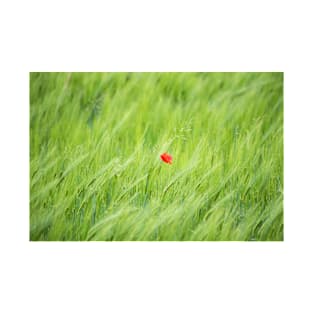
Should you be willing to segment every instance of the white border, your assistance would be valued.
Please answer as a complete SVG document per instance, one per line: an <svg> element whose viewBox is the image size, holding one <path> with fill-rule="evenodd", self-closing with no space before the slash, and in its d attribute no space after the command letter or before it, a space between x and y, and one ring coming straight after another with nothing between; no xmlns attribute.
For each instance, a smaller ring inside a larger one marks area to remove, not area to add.
<svg viewBox="0 0 313 313"><path fill-rule="evenodd" d="M12 1L1 5L2 52L1 61L1 218L1 275L2 299L0 305L0 312L84 312L88 311L123 312L309 312L313 311L309 286L312 281L312 200L312 94L312 49L310 45L312 22L308 1L298 1L296 5L283 1L160 1L115 1L113 5L103 1L77 2L53 1ZM28 75L29 71L285 71L285 242L278 243L28 243L28 120Z"/></svg>

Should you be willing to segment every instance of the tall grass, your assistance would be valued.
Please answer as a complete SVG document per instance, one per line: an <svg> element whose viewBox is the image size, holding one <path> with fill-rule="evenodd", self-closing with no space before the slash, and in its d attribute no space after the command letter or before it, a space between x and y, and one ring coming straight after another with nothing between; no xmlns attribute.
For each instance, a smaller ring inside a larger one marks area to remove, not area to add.
<svg viewBox="0 0 313 313"><path fill-rule="evenodd" d="M30 240L39 240L246 240L283 240L283 73L30 73ZM173 155L173 165L164 164L159 157L164 151Z"/></svg>

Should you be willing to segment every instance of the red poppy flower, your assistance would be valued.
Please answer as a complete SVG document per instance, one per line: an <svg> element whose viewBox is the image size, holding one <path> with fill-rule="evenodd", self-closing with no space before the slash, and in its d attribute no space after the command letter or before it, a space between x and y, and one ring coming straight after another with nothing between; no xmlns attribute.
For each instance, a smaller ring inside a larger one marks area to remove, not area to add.
<svg viewBox="0 0 313 313"><path fill-rule="evenodd" d="M172 158L173 160L172 156L166 153L164 153L160 155L161 159L166 163L172 164Z"/></svg>

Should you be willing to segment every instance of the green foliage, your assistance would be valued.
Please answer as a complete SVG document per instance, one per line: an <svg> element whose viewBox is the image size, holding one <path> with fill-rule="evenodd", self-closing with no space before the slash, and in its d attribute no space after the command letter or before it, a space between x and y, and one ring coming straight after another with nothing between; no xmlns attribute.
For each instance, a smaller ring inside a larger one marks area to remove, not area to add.
<svg viewBox="0 0 313 313"><path fill-rule="evenodd" d="M283 240L283 73L30 73L30 240L195 240ZM164 151L173 155L173 165L164 164L159 157Z"/></svg>

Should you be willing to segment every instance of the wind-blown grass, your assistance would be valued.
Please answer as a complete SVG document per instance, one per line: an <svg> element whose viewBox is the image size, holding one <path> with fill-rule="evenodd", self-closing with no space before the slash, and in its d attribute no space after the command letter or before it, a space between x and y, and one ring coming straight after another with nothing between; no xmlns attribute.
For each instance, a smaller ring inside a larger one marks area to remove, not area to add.
<svg viewBox="0 0 313 313"><path fill-rule="evenodd" d="M30 73L30 240L243 240L283 240L283 73ZM162 152L169 152L173 157L173 164L169 165L159 160Z"/></svg>

